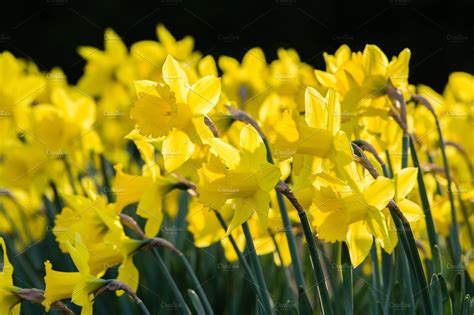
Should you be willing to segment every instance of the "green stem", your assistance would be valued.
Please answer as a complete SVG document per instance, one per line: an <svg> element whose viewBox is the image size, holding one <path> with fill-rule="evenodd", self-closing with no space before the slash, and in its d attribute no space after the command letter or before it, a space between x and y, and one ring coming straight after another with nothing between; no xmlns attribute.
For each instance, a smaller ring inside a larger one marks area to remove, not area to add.
<svg viewBox="0 0 474 315"><path fill-rule="evenodd" d="M185 255L181 252L179 252L178 255L184 265L186 270L191 277L193 283L195 287L194 289L196 290L199 297L202 302L207 314L214 314L213 310L207 297L203 289L201 284L188 260Z"/></svg>
<svg viewBox="0 0 474 315"><path fill-rule="evenodd" d="M285 234L287 239L289 250L292 261L291 261L293 269L296 284L298 288L305 288L305 283L303 273L301 268L301 264L296 244L296 240L294 235L292 231L291 222L289 218L288 212L282 193L276 190L277 200L284 227ZM267 159L269 163L274 164L272 155L269 144L266 138L261 134L264 144L266 148L267 155ZM306 294L303 289L304 295L302 298L306 300L308 306L310 305Z"/></svg>
<svg viewBox="0 0 474 315"><path fill-rule="evenodd" d="M436 252L435 246L438 246L438 241L437 234L432 215L428 198L422 170L419 161L415 146L413 137L412 136L409 142L410 146L410 151L413 163L413 164L418 170L417 179L420 196L422 207L424 212L430 246L431 252L434 253ZM434 272L439 272L442 270L434 268Z"/></svg>
<svg viewBox="0 0 474 315"><path fill-rule="evenodd" d="M191 314L191 312L185 301L183 296L180 291L166 265L156 248L153 248L152 251L158 262L159 267L162 271L166 278L168 283L170 286L176 298L183 309L183 313L190 314Z"/></svg>
<svg viewBox="0 0 474 315"><path fill-rule="evenodd" d="M144 301L141 301L137 303L138 308L140 309L142 313L146 315L150 315L150 312L149 311L143 302Z"/></svg>
<svg viewBox="0 0 474 315"><path fill-rule="evenodd" d="M353 271L348 248L346 243L342 241L341 248L340 263L342 272L342 276L344 292L345 300L345 314L352 315L353 313L353 308L354 304L353 297Z"/></svg>
<svg viewBox="0 0 474 315"><path fill-rule="evenodd" d="M380 272L379 268L378 261L377 247L375 241L372 245L372 246L370 251L373 269L372 274L372 283L376 290L374 297L376 301L376 304L380 304L380 306L383 301L383 297L381 295L383 291L381 287L381 281ZM379 308L377 305L377 310L379 310Z"/></svg>
<svg viewBox="0 0 474 315"><path fill-rule="evenodd" d="M450 227L450 234L449 236L452 248L453 256L454 263L459 266L461 265L461 248L459 236L459 227L457 219L454 197L452 190L452 179L450 174L450 170L447 157L445 148L446 144L444 140L443 134L439 120L437 115L434 109L429 101L424 97L416 94L411 97L418 102L426 108L432 115L435 121L438 137L438 141L442 156L444 169L448 187L448 193L450 205L452 221Z"/></svg>
<svg viewBox="0 0 474 315"><path fill-rule="evenodd" d="M250 281L252 284L252 288L257 296L260 296L260 300L264 298L260 295L260 291L258 288L256 284L257 282L253 273L245 258L239 248L235 240L231 234L229 234L228 237L234 250L238 257L240 263L244 268L245 271L250 279ZM222 227L226 232L228 228L222 216L218 211L214 210L213 211Z"/></svg>
<svg viewBox="0 0 474 315"><path fill-rule="evenodd" d="M292 231L291 223L289 217L286 205L284 201L283 196L280 192L277 191L277 199L279 206L280 212L282 219L285 233L291 258L291 262L294 274L295 281L298 288L301 287L305 288L304 276L301 267L301 263L299 258L298 253L295 236ZM303 298L307 299L306 293L304 293L305 297Z"/></svg>
<svg viewBox="0 0 474 315"><path fill-rule="evenodd" d="M452 221L450 228L450 237L453 247L454 257L454 261L459 267L461 264L461 247L459 237L459 227L457 219L454 197L452 190L452 181L447 157L445 148L445 144L441 128L439 121L435 115L435 118L438 135L439 145L441 150L444 168L446 178L448 187L448 193L450 204L451 211Z"/></svg>
<svg viewBox="0 0 474 315"><path fill-rule="evenodd" d="M402 139L402 154L401 167L402 169L408 167L408 158L409 140L410 142L409 135L406 133L404 133Z"/></svg>
<svg viewBox="0 0 474 315"><path fill-rule="evenodd" d="M326 285L326 278L323 273L315 238L308 220L306 213L301 205L298 201L289 187L286 183L281 181L277 184L276 188L290 201L297 211L300 221L302 225L305 238L308 245L312 267L314 274L321 304L321 309L323 314L333 314L333 311Z"/></svg>
<svg viewBox="0 0 474 315"><path fill-rule="evenodd" d="M262 302L267 314L273 314L272 307L271 308L270 298L265 281L261 267L256 251L253 241L249 226L247 222L243 222L242 226L245 236L249 255L256 275L256 279L258 283L259 289L263 298Z"/></svg>
<svg viewBox="0 0 474 315"><path fill-rule="evenodd" d="M322 310L323 314L333 314L330 300L325 281L325 278L323 273L317 248L315 239L305 212L298 212L302 225L304 232L305 238L308 243L310 254L311 261L313 268L314 274L320 297Z"/></svg>
<svg viewBox="0 0 474 315"><path fill-rule="evenodd" d="M429 294L429 289L421 261L413 234L410 226L408 222L394 202L389 203L390 212L397 228L397 230L401 232L401 239L403 247L409 262L417 280L419 292L421 293L424 311L425 314L432 314L433 312L430 295Z"/></svg>

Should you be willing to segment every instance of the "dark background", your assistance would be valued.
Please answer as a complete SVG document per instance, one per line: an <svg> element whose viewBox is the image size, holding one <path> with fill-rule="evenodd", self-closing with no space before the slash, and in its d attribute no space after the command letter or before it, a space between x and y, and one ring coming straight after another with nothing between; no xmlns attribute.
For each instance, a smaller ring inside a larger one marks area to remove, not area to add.
<svg viewBox="0 0 474 315"><path fill-rule="evenodd" d="M139 40L156 38L155 27L158 22L163 23L178 38L189 34L195 38L197 49L203 53L217 56L223 54L241 58L246 50L255 46L263 47L269 61L274 59L278 47L296 48L302 60L322 69L324 65L322 51L333 53L340 44L347 43L354 50L361 50L366 43L374 43L380 46L390 58L406 47L411 48L410 82L428 84L440 92L447 81L448 74L453 71L465 71L474 74L474 22L474 0L430 1L400 0L360 1L314 1L310 3L299 0L252 1L248 3L204 0L197 1L183 0L159 0L151 2L135 1L94 1L60 0L18 1L2 1L0 20L0 51L9 50L18 56L34 60L44 71L54 66L61 66L73 83L81 75L84 63L76 53L77 45L103 46L103 29L108 26L113 27L128 45Z"/></svg>

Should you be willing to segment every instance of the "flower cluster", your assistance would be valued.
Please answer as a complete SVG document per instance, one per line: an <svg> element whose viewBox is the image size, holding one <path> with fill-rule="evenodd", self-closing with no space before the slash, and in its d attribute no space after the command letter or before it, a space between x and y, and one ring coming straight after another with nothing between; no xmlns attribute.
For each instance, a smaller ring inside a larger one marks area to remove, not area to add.
<svg viewBox="0 0 474 315"><path fill-rule="evenodd" d="M376 45L367 45L363 51L353 51L344 44L332 55L324 52L326 69L316 69L302 61L294 49L278 49L278 59L268 62L261 48L251 48L240 61L228 56L212 57L195 51L192 37L176 40L163 25L157 26L157 39L138 42L128 48L113 30L105 30L104 49L80 47L78 52L87 63L78 84L70 84L60 68L44 74L32 62L16 58L9 52L0 53L0 130L2 140L0 162L0 226L4 270L0 273L0 314L18 314L21 300L28 300L27 288L17 287L5 242L17 253L43 242L58 249L43 255L45 277L39 284L44 292L38 302L48 311L52 306L71 312L61 301L67 299L82 309L81 314L92 314L94 298L106 289L115 289L119 295L126 291L143 307L135 293L142 280L132 257L141 250L152 250L160 263L161 258L155 247L164 247L187 259L166 237L162 222L182 219L195 247L204 248L220 242L227 261L245 264L244 251L261 256L272 254L275 265L287 268L292 265L297 286L304 289L305 281L300 265L309 251L319 294L317 300L323 311L332 314L329 280L320 279L328 262L338 264L343 256L355 269L362 264L364 274L375 273L387 256L404 258L418 281L407 288L427 292L425 275L441 275L440 256L470 283L474 275L473 251L474 195L472 183L474 76L467 73L453 73L442 95L426 86L409 84L410 49L405 49L391 59ZM255 258L250 276L257 284L256 295L264 312L271 312L272 304L264 293ZM198 289L195 302L209 313L213 311L203 291ZM427 314L435 305L422 294L418 299ZM63 264L65 253L73 260ZM339 259L334 254L333 247L340 250ZM53 269L57 262L65 272Z"/></svg>

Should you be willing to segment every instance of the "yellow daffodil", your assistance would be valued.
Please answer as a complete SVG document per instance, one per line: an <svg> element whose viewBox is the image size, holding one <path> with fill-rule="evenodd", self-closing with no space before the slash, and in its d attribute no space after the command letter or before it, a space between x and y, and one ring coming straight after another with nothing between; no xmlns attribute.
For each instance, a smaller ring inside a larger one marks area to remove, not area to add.
<svg viewBox="0 0 474 315"><path fill-rule="evenodd" d="M204 122L204 117L216 104L219 99L221 87L220 80L212 76L203 77L191 86L188 85L188 78L178 62L173 57L168 56L163 66L163 79L167 84L163 84L149 81L136 81L136 87L138 99L131 111L131 117L141 134L155 138L163 136L162 151L166 171L171 172L177 169L190 158L194 151L196 142L200 139L212 136Z"/></svg>
<svg viewBox="0 0 474 315"><path fill-rule="evenodd" d="M391 253L398 241L396 231L388 227L395 225L391 222L392 218L383 211L395 194L395 186L392 180L382 177L373 180L367 176L361 176L355 172L347 175L358 177L351 178L348 186L330 187L322 187L316 191L314 200L310 210L318 233L318 237L329 242L344 241L348 244L352 264L357 267L368 254L372 245L374 236L387 253Z"/></svg>
<svg viewBox="0 0 474 315"><path fill-rule="evenodd" d="M261 229L265 231L267 223L270 198L269 192L274 188L281 175L278 167L267 162L266 155L266 149L257 131L248 124L241 130L239 148L234 147L221 139L215 138L208 140L211 147L220 160L213 158L198 171L200 179L198 189L200 201L211 208L218 209L225 205L227 200L232 200L232 205L234 212L233 218L228 228L228 233L244 222L255 212L258 216Z"/></svg>
<svg viewBox="0 0 474 315"><path fill-rule="evenodd" d="M79 235L77 235L74 244L69 241L66 242L67 249L78 271L76 272L65 272L53 270L50 262L46 260L45 265L46 272L45 279L45 291L43 304L48 312L52 303L71 297L73 303L82 307L81 315L92 315L92 306L95 292L107 283L107 280L101 279L91 275L89 264L89 250L81 240Z"/></svg>
<svg viewBox="0 0 474 315"><path fill-rule="evenodd" d="M142 217L147 219L145 227L145 233L149 238L154 237L158 234L163 218L162 205L164 195L173 189L176 182L161 176L159 168L154 158L154 146L141 136L136 134L129 137L136 139L134 142L140 152L142 157L145 162L143 169L142 175L132 175L124 173L122 164L115 165L116 175L112 190L117 198L116 203L116 208L119 212L127 205L138 202L137 210L137 214Z"/></svg>
<svg viewBox="0 0 474 315"><path fill-rule="evenodd" d="M78 52L81 57L87 61L85 69L85 73L78 82L78 88L85 93L92 96L99 96L116 81L119 80L127 86L130 86L133 81L133 75L130 79L130 72L127 63L129 58L127 48L120 37L111 29L106 29L104 36L104 52L96 48L87 46L78 48Z"/></svg>
<svg viewBox="0 0 474 315"><path fill-rule="evenodd" d="M0 273L0 313L7 315L19 315L21 306L20 303L20 298L15 294L21 289L13 285L13 275L14 269L8 258L6 245L4 239L0 236L0 244L2 248L3 252L3 267Z"/></svg>

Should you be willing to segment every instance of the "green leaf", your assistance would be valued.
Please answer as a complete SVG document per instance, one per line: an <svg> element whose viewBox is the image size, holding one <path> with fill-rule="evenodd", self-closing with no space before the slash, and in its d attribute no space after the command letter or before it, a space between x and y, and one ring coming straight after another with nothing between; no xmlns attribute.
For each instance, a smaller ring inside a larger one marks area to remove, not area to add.
<svg viewBox="0 0 474 315"><path fill-rule="evenodd" d="M204 315L206 314L204 310L204 308L198 296L194 290L190 289L188 289L188 294L192 303L192 304L198 315Z"/></svg>
<svg viewBox="0 0 474 315"><path fill-rule="evenodd" d="M443 315L451 315L452 313L452 308L451 297L450 299L448 288L443 276L439 273L438 278L442 294L443 306Z"/></svg>
<svg viewBox="0 0 474 315"><path fill-rule="evenodd" d="M434 313L442 315L443 313L443 306L442 291L440 282L438 276L435 274L433 274L431 279L430 288L431 297Z"/></svg>

